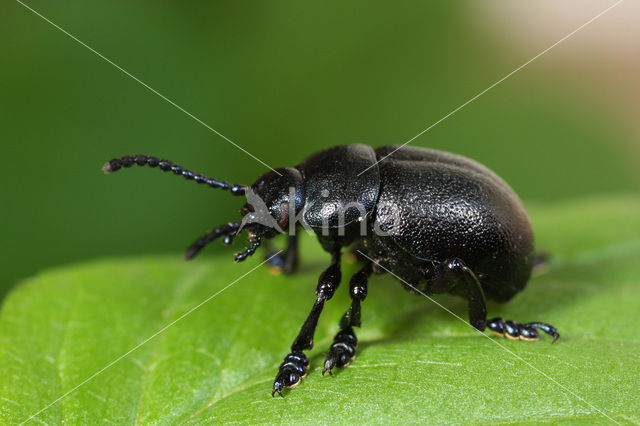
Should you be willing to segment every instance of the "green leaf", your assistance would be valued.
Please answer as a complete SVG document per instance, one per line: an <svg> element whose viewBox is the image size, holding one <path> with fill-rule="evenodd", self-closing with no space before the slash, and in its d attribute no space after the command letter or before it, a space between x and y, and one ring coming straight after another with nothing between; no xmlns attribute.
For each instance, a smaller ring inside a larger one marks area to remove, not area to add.
<svg viewBox="0 0 640 426"><path fill-rule="evenodd" d="M593 199L531 208L538 246L553 255L547 273L533 278L527 289L506 305L490 305L490 314L521 321L541 320L555 324L563 336L552 346L548 337L533 343L485 337L423 297L409 295L390 276L373 276L365 304L358 356L349 367L328 378L319 373L342 312L348 307L347 285L328 303L316 333L316 348L310 352L311 366L309 376L283 399L270 397L271 384L278 366L313 303L316 279L329 260L312 238L303 238L301 272L289 277L272 275L265 266L241 278L261 261L258 256L244 264L234 265L231 253L184 263L179 256L105 260L51 270L21 284L6 299L0 316L0 418L3 423L24 421L226 286L237 282L36 416L35 421L50 423L117 423L286 422L353 423L422 422L426 423L567 421L588 423L608 421L598 410L622 423L640 423L640 329L640 198L623 197ZM436 300L466 319L465 301L444 295ZM344 270L345 282L357 266L346 263Z"/></svg>

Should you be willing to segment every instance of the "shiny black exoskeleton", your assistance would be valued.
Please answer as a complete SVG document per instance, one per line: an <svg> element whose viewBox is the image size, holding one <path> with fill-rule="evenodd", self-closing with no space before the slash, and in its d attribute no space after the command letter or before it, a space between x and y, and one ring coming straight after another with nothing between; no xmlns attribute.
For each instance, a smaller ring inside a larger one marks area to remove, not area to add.
<svg viewBox="0 0 640 426"><path fill-rule="evenodd" d="M309 315L280 367L273 385L272 395L297 384L306 374L310 363L303 351L312 349L314 332L325 302L332 298L341 281L341 256L343 248L351 247L364 265L351 277L349 289L352 302L340 323L340 327L324 363L323 373L347 365L355 357L357 341L353 328L361 325L361 302L367 297L367 283L371 274L389 272L401 281L408 291L425 294L452 293L468 299L470 325L481 331L487 328L498 334L512 339L538 340L538 329L552 336L554 342L560 336L553 326L540 322L520 323L499 318L487 320L486 298L505 303L523 289L530 277L535 259L532 231L526 211L514 191L499 177L483 165L461 156L425 148L387 146L376 149L360 144L334 147L312 155L295 167L277 169L262 175L251 187L230 184L194 173L168 161L142 155L111 160L102 169L107 173L136 164L156 167L209 186L227 190L236 195L246 195L248 200L241 210L243 222L232 222L213 229L187 249L186 258L190 259L213 240L221 237L229 245L240 230L248 230L250 246L236 256L236 261L242 261L255 252L263 240L284 232L289 234L287 251L270 258L271 265L287 273L293 272L297 265L297 229L305 227L315 233L322 246L331 256L330 266L321 274L316 289L316 299Z"/></svg>

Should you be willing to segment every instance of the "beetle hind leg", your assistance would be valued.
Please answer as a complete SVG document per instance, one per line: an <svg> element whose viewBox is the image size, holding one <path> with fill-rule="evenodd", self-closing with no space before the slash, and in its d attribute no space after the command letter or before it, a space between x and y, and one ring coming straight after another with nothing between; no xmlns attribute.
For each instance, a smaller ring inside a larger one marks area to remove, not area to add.
<svg viewBox="0 0 640 426"><path fill-rule="evenodd" d="M468 299L469 319L470 324L476 329L480 331L484 331L486 327L486 319L487 315L486 300L480 281L471 269L467 267L461 259L455 258L451 258L439 263L433 268L427 271L428 291L435 294L451 291L459 285L463 286L465 289L464 293Z"/></svg>
<svg viewBox="0 0 640 426"><path fill-rule="evenodd" d="M552 344L560 337L560 335L555 327L549 324L540 322L534 322L522 324L515 321L505 320L502 318L494 318L487 321L487 327L496 334L514 340L534 341L539 339L539 335L538 330L541 330L553 338Z"/></svg>
<svg viewBox="0 0 640 426"><path fill-rule="evenodd" d="M431 290L437 292L447 291L455 287L456 283L463 283L466 287L468 300L470 324L479 331L483 331L487 328L499 335L514 340L534 341L539 339L538 329L553 337L553 344L560 336L556 328L549 324L541 322L533 322L522 324L515 321L511 321L500 318L494 318L487 321L486 302L482 286L478 278L464 263L461 259L453 258L444 261L428 272L428 279Z"/></svg>

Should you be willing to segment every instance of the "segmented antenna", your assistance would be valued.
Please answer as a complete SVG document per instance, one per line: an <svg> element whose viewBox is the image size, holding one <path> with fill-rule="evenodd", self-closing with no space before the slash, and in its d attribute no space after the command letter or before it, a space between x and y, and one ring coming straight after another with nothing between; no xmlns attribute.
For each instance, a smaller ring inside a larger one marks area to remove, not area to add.
<svg viewBox="0 0 640 426"><path fill-rule="evenodd" d="M248 257L254 254L256 250L261 244L261 237L253 235L247 241L252 245L246 249L242 252L235 254L235 261L238 262L244 261Z"/></svg>
<svg viewBox="0 0 640 426"><path fill-rule="evenodd" d="M207 177L193 172L171 162L165 159L159 159L156 157L139 154L134 157L130 156L125 156L108 161L102 168L103 172L107 174L117 171L123 167L128 168L136 164L140 166L148 165L153 168L157 167L163 171L170 171L177 175L181 175L188 180L194 180L198 183L204 184L205 183L212 187L230 191L234 195L239 196L243 196L247 187L243 185L235 185L212 178Z"/></svg>
<svg viewBox="0 0 640 426"><path fill-rule="evenodd" d="M232 243L234 237L241 224L240 222L230 222L230 223L223 225L212 230L197 240L190 246L187 249L184 256L185 260L189 260L196 256L204 247L218 238L224 236L223 242L228 245Z"/></svg>

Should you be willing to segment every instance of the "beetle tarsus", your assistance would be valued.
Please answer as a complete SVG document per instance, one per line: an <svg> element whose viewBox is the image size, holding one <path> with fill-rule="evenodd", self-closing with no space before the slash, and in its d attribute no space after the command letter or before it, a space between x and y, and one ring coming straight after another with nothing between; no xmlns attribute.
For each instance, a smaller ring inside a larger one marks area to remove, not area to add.
<svg viewBox="0 0 640 426"><path fill-rule="evenodd" d="M334 341L329 350L329 353L324 363L322 372L323 376L327 371L332 376L332 369L335 367L342 368L348 366L351 361L355 358L357 343L357 338L351 326L347 328L342 330L335 336Z"/></svg>
<svg viewBox="0 0 640 426"><path fill-rule="evenodd" d="M541 330L553 338L552 343L556 342L560 335L556 328L550 324L539 322L533 322L522 324L515 321L505 320L502 318L494 318L487 321L487 327L496 334L514 340L534 341L539 339L539 335L538 330Z"/></svg>
<svg viewBox="0 0 640 426"><path fill-rule="evenodd" d="M282 390L286 388L292 388L298 385L301 380L306 376L309 365L309 359L301 352L291 352L285 357L283 362L280 367L272 388L272 397L277 393L283 398Z"/></svg>

